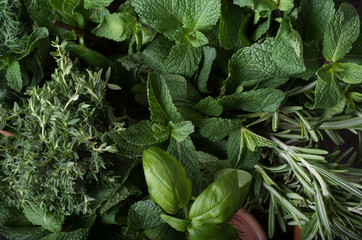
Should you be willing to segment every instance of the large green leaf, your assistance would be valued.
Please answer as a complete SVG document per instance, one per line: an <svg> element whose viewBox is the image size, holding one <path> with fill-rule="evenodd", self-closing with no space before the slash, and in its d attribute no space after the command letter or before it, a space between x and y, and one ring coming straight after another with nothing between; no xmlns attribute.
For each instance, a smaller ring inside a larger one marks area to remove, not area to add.
<svg viewBox="0 0 362 240"><path fill-rule="evenodd" d="M177 123L184 120L181 115L180 115L172 101L172 99L164 78L162 75L158 75L150 73L148 77L147 87L147 91L149 106L151 114L151 120L157 122L162 123L166 125L171 121Z"/></svg>
<svg viewBox="0 0 362 240"><path fill-rule="evenodd" d="M230 49L234 47L238 41L239 39L239 29L241 25L243 19L244 11L239 7L235 5L230 1L222 1L220 21L219 28L219 39L220 45L226 49Z"/></svg>
<svg viewBox="0 0 362 240"><path fill-rule="evenodd" d="M228 109L240 109L245 111L254 112L273 112L277 110L283 100L285 96L282 90L270 88L262 89L248 91L234 94L225 96L220 99L219 103L223 108Z"/></svg>
<svg viewBox="0 0 362 240"><path fill-rule="evenodd" d="M317 82L315 90L315 103L314 108L327 109L333 107L342 100L343 96L342 90L336 78L335 73L330 65L326 65L317 72Z"/></svg>
<svg viewBox="0 0 362 240"><path fill-rule="evenodd" d="M188 230L189 234L189 239L192 240L217 240L221 239L226 240L236 240L239 235L238 231L230 224L229 223L215 224L210 223L206 224L199 224L194 222L189 226Z"/></svg>
<svg viewBox="0 0 362 240"><path fill-rule="evenodd" d="M295 74L300 73L305 71L306 69L304 65L303 54L303 47L302 40L298 32L293 29L289 23L282 19L277 35L275 39L275 43L272 50L272 57L279 69L289 74Z"/></svg>
<svg viewBox="0 0 362 240"><path fill-rule="evenodd" d="M344 57L352 48L352 44L358 37L360 29L360 21L356 9L351 5L347 3L342 3L338 10L332 19L329 23L326 30L324 34L323 43L323 55L326 59L326 60L335 62Z"/></svg>
<svg viewBox="0 0 362 240"><path fill-rule="evenodd" d="M230 134L233 130L239 128L244 120L240 119L234 119L214 118L210 118L208 119L204 119L200 125L200 131L201 135L211 140L212 141L217 142L221 140Z"/></svg>
<svg viewBox="0 0 362 240"><path fill-rule="evenodd" d="M336 71L336 76L342 80L343 81L349 84L358 84L362 83L362 65L361 65L354 63L338 63L334 65L335 73Z"/></svg>
<svg viewBox="0 0 362 240"><path fill-rule="evenodd" d="M60 232L65 218L63 215L57 216L40 208L40 207L33 203L30 203L23 206L23 211L28 220L34 224L35 225L39 225L48 230L54 232Z"/></svg>
<svg viewBox="0 0 362 240"><path fill-rule="evenodd" d="M304 41L309 42L313 40L318 42L316 43L321 43L323 39L323 36L329 22L332 18L334 14L334 4L333 0L302 0L301 3L300 21L298 21L297 30L301 35Z"/></svg>
<svg viewBox="0 0 362 240"><path fill-rule="evenodd" d="M44 240L86 240L88 237L89 229L85 228L83 228L70 232L64 232L56 233L52 233L41 239Z"/></svg>
<svg viewBox="0 0 362 240"><path fill-rule="evenodd" d="M219 224L224 222L233 216L237 210L241 207L241 205L246 198L252 177L249 173L241 170L228 169L219 173L219 177L204 190L196 199L190 208L189 217L193 221L204 223L208 223Z"/></svg>

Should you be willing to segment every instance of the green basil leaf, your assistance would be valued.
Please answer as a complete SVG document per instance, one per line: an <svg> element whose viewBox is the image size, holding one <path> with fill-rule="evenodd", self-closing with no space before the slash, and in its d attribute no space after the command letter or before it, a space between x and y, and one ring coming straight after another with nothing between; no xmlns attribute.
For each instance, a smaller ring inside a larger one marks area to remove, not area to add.
<svg viewBox="0 0 362 240"><path fill-rule="evenodd" d="M239 235L237 230L231 225L227 223L217 224L198 224L194 222L192 222L192 223L188 229L189 235L189 240L221 240L219 239L228 240L233 240L237 239L238 235Z"/></svg>
<svg viewBox="0 0 362 240"><path fill-rule="evenodd" d="M159 148L155 147L150 147L143 152L143 165L144 171L149 193L154 202L160 205L162 209L171 214L175 214L181 208L185 207L188 203L191 197L191 191L192 191L190 179L186 176L186 172L179 162L171 155Z"/></svg>
<svg viewBox="0 0 362 240"><path fill-rule="evenodd" d="M176 218L168 215L162 214L161 213L161 218L166 222L172 227L178 231L182 232L186 231L187 228L191 221L192 220L186 219L188 220Z"/></svg>

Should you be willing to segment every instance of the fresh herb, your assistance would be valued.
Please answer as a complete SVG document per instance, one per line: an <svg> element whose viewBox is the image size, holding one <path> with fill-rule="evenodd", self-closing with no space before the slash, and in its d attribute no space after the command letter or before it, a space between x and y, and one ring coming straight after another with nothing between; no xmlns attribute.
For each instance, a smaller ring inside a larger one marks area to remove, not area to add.
<svg viewBox="0 0 362 240"><path fill-rule="evenodd" d="M329 0L211 0L130 0L126 1L98 0L46 0L14 1L0 0L0 165L0 233L11 239L186 239L236 239L241 234L228 222L239 208L261 211L269 221L267 231L270 238L281 237L277 230L290 231L289 226L300 226L303 239L359 239L362 234L361 184L362 144L362 54L359 16L353 6L345 2Z"/></svg>

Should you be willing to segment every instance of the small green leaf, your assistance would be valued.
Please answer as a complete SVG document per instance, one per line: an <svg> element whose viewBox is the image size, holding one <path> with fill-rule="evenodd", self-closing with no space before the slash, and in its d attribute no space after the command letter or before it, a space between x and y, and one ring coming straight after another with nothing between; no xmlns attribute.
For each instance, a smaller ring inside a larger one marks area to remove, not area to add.
<svg viewBox="0 0 362 240"><path fill-rule="evenodd" d="M171 121L177 123L183 121L183 119L173 103L169 90L162 75L158 75L150 73L148 77L147 88L147 93L150 111L151 111L151 120L166 125Z"/></svg>
<svg viewBox="0 0 362 240"><path fill-rule="evenodd" d="M100 24L94 29L93 29L92 33L99 37L103 37L119 42L123 41L129 38L133 33L134 28L136 24L136 14L132 8L128 8L120 13L116 13L110 14L105 16Z"/></svg>
<svg viewBox="0 0 362 240"><path fill-rule="evenodd" d="M293 29L289 23L282 19L277 35L275 39L275 43L272 50L272 57L279 69L289 74L295 74L304 72L306 69L304 64L303 55L303 47L302 40L298 32Z"/></svg>
<svg viewBox="0 0 362 240"><path fill-rule="evenodd" d="M331 233L330 221L329 220L327 210L325 205L323 196L318 186L317 185L316 181L314 181L315 196L315 200L316 210L318 213L318 218L321 224L323 224L323 226L327 232L327 233Z"/></svg>
<svg viewBox="0 0 362 240"><path fill-rule="evenodd" d="M52 233L41 239L44 240L86 240L88 237L89 231L90 230L86 228L82 228L71 232L64 232L56 233Z"/></svg>
<svg viewBox="0 0 362 240"><path fill-rule="evenodd" d="M30 203L23 206L23 210L25 215L27 219L35 225L39 225L48 230L54 232L60 232L65 218L63 215L59 216L56 216L51 213L39 208L36 204L32 203Z"/></svg>
<svg viewBox="0 0 362 240"><path fill-rule="evenodd" d="M335 74L331 65L326 65L317 72L317 77L318 75L315 91L315 103L314 108L325 109L327 109L334 106L343 99L343 94L338 82L335 78Z"/></svg>
<svg viewBox="0 0 362 240"><path fill-rule="evenodd" d="M239 235L238 231L230 224L226 223L218 224L206 223L208 224L201 224L194 222L193 221L189 227L188 226L189 239L192 240L221 240L219 239L228 240L236 240Z"/></svg>
<svg viewBox="0 0 362 240"><path fill-rule="evenodd" d="M111 2L112 4L113 0L84 0L84 5L83 3L84 8L88 9L93 8L99 9L100 8L107 7Z"/></svg>
<svg viewBox="0 0 362 240"><path fill-rule="evenodd" d="M211 68L216 57L216 52L215 48L209 47L210 46L205 46L203 49L203 57L201 69L198 76L197 81L197 86L199 90L203 93L205 93L209 92L207 88L207 81L208 81L211 70Z"/></svg>
<svg viewBox="0 0 362 240"><path fill-rule="evenodd" d="M163 70L164 68L165 73L169 73L182 75L188 77L192 76L197 69L201 59L202 53L202 47L194 48L190 43L186 44L181 44L181 43L173 46L170 51L163 65Z"/></svg>
<svg viewBox="0 0 362 240"><path fill-rule="evenodd" d="M356 9L351 5L347 3L342 3L334 16L331 21L330 21L324 34L323 43L323 56L329 61L335 62L344 57L352 48L352 44L358 37L360 29L360 21Z"/></svg>
<svg viewBox="0 0 362 240"><path fill-rule="evenodd" d="M302 0L301 3L300 21L298 21L297 26L298 31L301 35L304 41L309 42L313 40L318 42L318 46L322 42L324 33L326 29L328 24L332 18L334 14L334 4L333 0Z"/></svg>
<svg viewBox="0 0 362 240"><path fill-rule="evenodd" d="M13 61L7 68L5 77L7 81L8 86L18 92L20 92L23 86L23 83L21 74L20 65L18 61Z"/></svg>
<svg viewBox="0 0 362 240"><path fill-rule="evenodd" d="M174 124L171 122L169 122L169 126L171 130L171 136L179 142L181 142L187 138L193 131L194 133L194 125L189 121L184 121L182 122L181 122Z"/></svg>
<svg viewBox="0 0 362 240"><path fill-rule="evenodd" d="M187 228L191 221L192 220L186 219L188 220L176 218L168 215L163 214L162 213L160 217L172 227L178 231L182 232L186 231Z"/></svg>
<svg viewBox="0 0 362 240"><path fill-rule="evenodd" d="M187 34L187 37L192 46L196 48L205 45L209 43L209 42L205 35L199 31L195 31Z"/></svg>
<svg viewBox="0 0 362 240"><path fill-rule="evenodd" d="M334 70L337 77L343 81L349 84L358 84L362 83L362 65L361 65L354 63L336 63L333 67Z"/></svg>
<svg viewBox="0 0 362 240"><path fill-rule="evenodd" d="M220 21L219 28L219 38L220 46L221 46L226 49L230 49L234 47L238 41L239 33L239 29L241 25L243 18L244 11L239 7L238 7L230 2L232 1L222 1Z"/></svg>
<svg viewBox="0 0 362 240"><path fill-rule="evenodd" d="M107 87L112 90L122 90L122 89L119 85L113 84L107 84Z"/></svg>
<svg viewBox="0 0 362 240"><path fill-rule="evenodd" d="M138 201L131 206L129 210L128 217L127 232L130 233L135 233L143 229L150 229L155 227L164 223L162 219L159 216L165 212L155 203L153 201L149 199L149 200Z"/></svg>
<svg viewBox="0 0 362 240"><path fill-rule="evenodd" d="M219 177L204 190L196 199L192 205L189 214L189 218L196 222L219 224L224 222L233 216L237 210L241 207L241 205L246 198L252 177L249 173L241 170L227 169L219 173Z"/></svg>
<svg viewBox="0 0 362 240"><path fill-rule="evenodd" d="M238 109L251 112L272 112L276 111L279 107L285 96L284 92L282 90L270 88L260 89L243 92L225 96L220 99L219 103L223 108L228 109Z"/></svg>
<svg viewBox="0 0 362 240"><path fill-rule="evenodd" d="M200 125L200 131L201 135L211 140L212 141L217 142L221 140L230 134L233 130L239 128L244 120L240 119L236 119L230 120L232 119L215 118L211 118L209 119L204 119Z"/></svg>
<svg viewBox="0 0 362 240"><path fill-rule="evenodd" d="M219 105L218 101L213 98L209 96L203 99L194 106L195 109L201 113L208 116L212 117L216 117L220 116L223 110L222 106L220 105Z"/></svg>
<svg viewBox="0 0 362 240"><path fill-rule="evenodd" d="M80 1L78 0L50 0L50 3L52 7L58 10L63 11L67 13L73 13L73 12L77 7L80 3Z"/></svg>
<svg viewBox="0 0 362 240"><path fill-rule="evenodd" d="M127 128L121 133L125 140L130 143L142 146L149 146L167 140L169 137L170 132L166 127L162 127L155 124L150 121L144 120L146 121L142 121L137 124Z"/></svg>
<svg viewBox="0 0 362 240"><path fill-rule="evenodd" d="M26 48L21 56L18 57L18 61L19 60L28 55L35 47L38 42L42 39L44 39L48 37L49 33L46 27L41 27L34 30L29 37L28 42Z"/></svg>
<svg viewBox="0 0 362 240"><path fill-rule="evenodd" d="M143 152L143 156L142 158L144 171L149 193L154 202L160 205L162 209L171 214L175 214L181 208L185 207L188 203L190 201L192 189L190 179L186 176L186 172L182 166L174 157L157 147L150 147Z"/></svg>

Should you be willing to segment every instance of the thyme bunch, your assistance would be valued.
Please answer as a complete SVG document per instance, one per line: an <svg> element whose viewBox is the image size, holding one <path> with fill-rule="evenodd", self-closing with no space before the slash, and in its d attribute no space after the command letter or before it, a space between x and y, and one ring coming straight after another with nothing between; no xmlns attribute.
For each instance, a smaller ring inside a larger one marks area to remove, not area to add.
<svg viewBox="0 0 362 240"><path fill-rule="evenodd" d="M41 87L30 88L26 93L30 97L19 105L15 104L12 112L7 112L7 126L17 133L7 145L3 153L2 167L7 175L5 180L16 195L14 200L21 204L32 202L50 211L67 215L92 212L90 206L93 199L89 194L95 183L99 186L113 182L114 178L107 169L111 164L110 158L114 159L115 147L107 139L107 132L115 120L110 108L105 100L105 94L107 82L101 79L102 71L94 72L87 70L81 73L64 51L66 41L60 45L54 41L53 45L57 50L52 54L57 61L58 67L52 75L52 80L47 82ZM110 78L108 71L105 78Z"/></svg>

